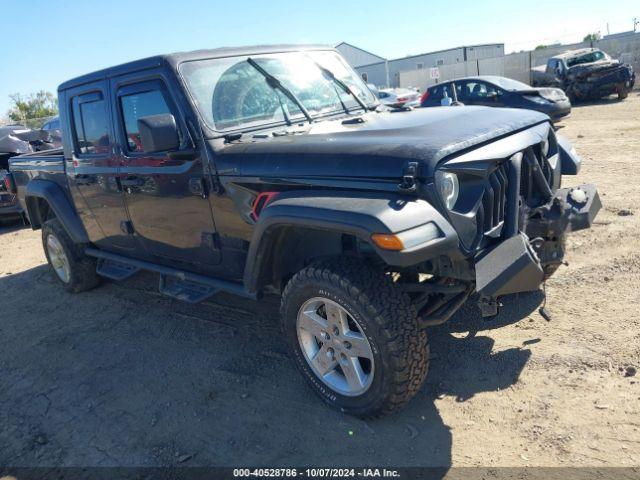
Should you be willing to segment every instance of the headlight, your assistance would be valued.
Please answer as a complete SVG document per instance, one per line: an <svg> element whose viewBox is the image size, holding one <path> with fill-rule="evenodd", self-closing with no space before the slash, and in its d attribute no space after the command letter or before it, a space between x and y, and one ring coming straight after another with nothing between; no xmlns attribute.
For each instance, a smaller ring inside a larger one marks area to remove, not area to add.
<svg viewBox="0 0 640 480"><path fill-rule="evenodd" d="M437 171L436 178L437 185L442 199L447 209L452 210L457 201L459 193L459 182L456 173Z"/></svg>
<svg viewBox="0 0 640 480"><path fill-rule="evenodd" d="M538 96L526 96L527 99L534 102L535 103L542 104L546 105L546 104L550 103L548 100L542 97Z"/></svg>

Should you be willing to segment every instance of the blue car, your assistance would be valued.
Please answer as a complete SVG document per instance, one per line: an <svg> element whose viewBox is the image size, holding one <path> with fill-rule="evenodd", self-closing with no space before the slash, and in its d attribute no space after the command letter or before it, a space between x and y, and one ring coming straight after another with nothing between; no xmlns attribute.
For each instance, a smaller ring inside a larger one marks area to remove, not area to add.
<svg viewBox="0 0 640 480"><path fill-rule="evenodd" d="M560 88L535 88L521 82L504 77L496 76L477 76L464 78L442 83L429 87L422 96L421 107L430 107L439 106L449 103L445 97L451 98L453 102L459 102L465 105L476 105L496 107L517 108L535 110L546 114L555 122L569 115L571 111L571 102Z"/></svg>

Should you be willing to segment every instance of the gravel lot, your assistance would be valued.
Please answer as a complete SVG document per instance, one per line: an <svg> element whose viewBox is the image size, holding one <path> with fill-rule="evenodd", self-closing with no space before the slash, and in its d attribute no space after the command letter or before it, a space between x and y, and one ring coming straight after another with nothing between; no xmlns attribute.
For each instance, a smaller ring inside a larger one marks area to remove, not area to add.
<svg viewBox="0 0 640 480"><path fill-rule="evenodd" d="M106 283L99 289L78 295L65 294L54 282L46 267L39 232L7 226L0 229L0 289L3 293L0 317L0 465L43 466L289 465L498 466L640 466L640 452L640 339L640 94L634 91L625 102L612 100L576 107L560 132L572 140L585 161L579 178L567 177L565 183L597 182L604 205L593 230L574 234L569 241L568 262L547 284L548 308L554 318L549 324L536 313L542 294L529 294L505 299L505 306L497 319L482 321L474 304L468 305L449 323L431 330L432 362L426 385L401 414L368 423L330 410L311 392L288 359L278 323L277 298L259 304L221 295L201 306L179 303L157 294L157 278L145 273L123 283Z"/></svg>

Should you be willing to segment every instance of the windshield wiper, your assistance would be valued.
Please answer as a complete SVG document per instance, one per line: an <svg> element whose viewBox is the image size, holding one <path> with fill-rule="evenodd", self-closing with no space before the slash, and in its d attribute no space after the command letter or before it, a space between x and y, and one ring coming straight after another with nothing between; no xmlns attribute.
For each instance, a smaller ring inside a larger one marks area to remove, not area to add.
<svg viewBox="0 0 640 480"><path fill-rule="evenodd" d="M317 61L313 60L315 64L321 71L324 77L328 80L333 82L341 88L344 92L349 94L353 96L356 101L366 112L370 109L367 106L350 87L343 82L343 81L336 77L334 73L330 70L320 65Z"/></svg>
<svg viewBox="0 0 640 480"><path fill-rule="evenodd" d="M275 77L268 72L250 57L246 61L259 72L266 79L267 83L271 88L279 90L290 100L296 105L307 119L310 124L314 121L308 111L296 96L288 89Z"/></svg>

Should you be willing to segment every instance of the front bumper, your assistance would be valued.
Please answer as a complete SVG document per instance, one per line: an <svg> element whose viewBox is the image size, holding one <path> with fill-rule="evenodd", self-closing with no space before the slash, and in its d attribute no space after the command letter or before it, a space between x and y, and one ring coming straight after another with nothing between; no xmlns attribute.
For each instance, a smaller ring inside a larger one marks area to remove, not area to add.
<svg viewBox="0 0 640 480"><path fill-rule="evenodd" d="M532 211L524 230L505 240L483 255L476 263L475 269L476 279L476 289L482 298L494 300L500 296L513 293L537 290L550 269L562 262L564 254L564 235L569 232L590 228L602 205L596 188L592 183L573 188L558 189L551 201Z"/></svg>

